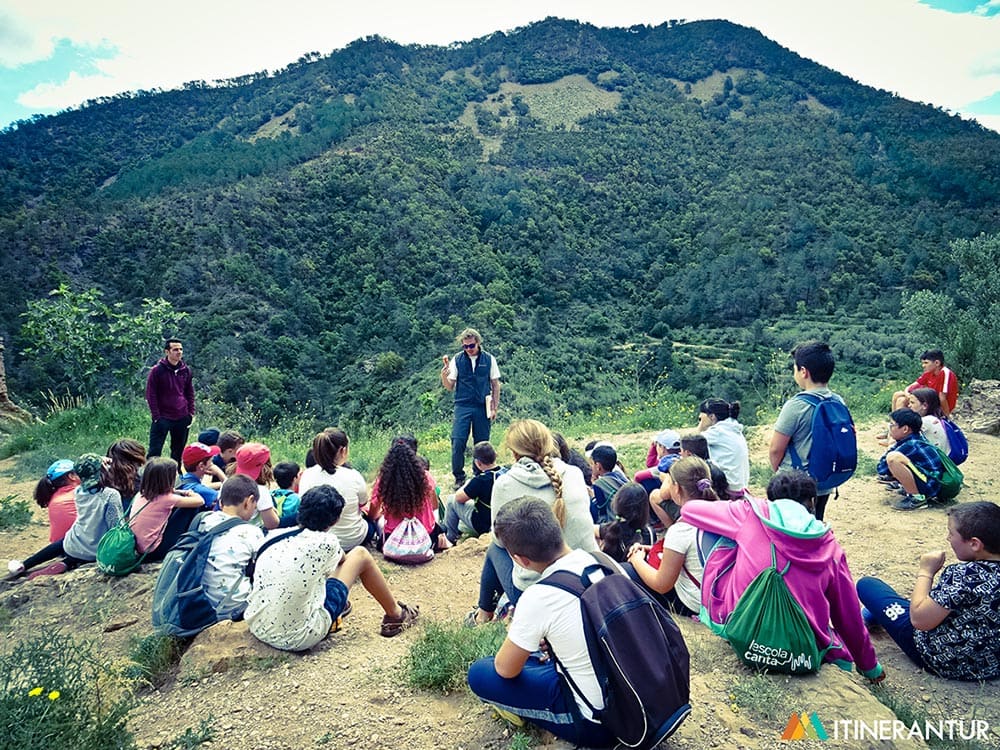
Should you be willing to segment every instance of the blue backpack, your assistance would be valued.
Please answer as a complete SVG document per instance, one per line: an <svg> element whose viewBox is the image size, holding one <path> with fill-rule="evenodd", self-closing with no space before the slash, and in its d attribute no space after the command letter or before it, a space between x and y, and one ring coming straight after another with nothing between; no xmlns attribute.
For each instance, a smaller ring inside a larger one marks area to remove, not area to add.
<svg viewBox="0 0 1000 750"><path fill-rule="evenodd" d="M153 590L152 624L155 634L191 637L219 621L215 608L205 593L202 580L211 545L215 537L246 521L236 517L224 521L207 531L199 530L200 521L205 514L201 513L194 518L187 532L181 536L165 557Z"/></svg>
<svg viewBox="0 0 1000 750"><path fill-rule="evenodd" d="M814 406L811 427L812 443L808 458L808 473L816 480L820 493L827 492L847 481L854 473L857 467L857 452L856 429L847 406L837 398L821 396L810 392L802 392L794 396ZM804 463L793 445L789 445L789 452L793 467L800 470Z"/></svg>
<svg viewBox="0 0 1000 750"><path fill-rule="evenodd" d="M952 462L957 465L962 463L968 458L969 446L968 441L961 428L949 418L943 416L940 421L948 438L950 449L948 455Z"/></svg>

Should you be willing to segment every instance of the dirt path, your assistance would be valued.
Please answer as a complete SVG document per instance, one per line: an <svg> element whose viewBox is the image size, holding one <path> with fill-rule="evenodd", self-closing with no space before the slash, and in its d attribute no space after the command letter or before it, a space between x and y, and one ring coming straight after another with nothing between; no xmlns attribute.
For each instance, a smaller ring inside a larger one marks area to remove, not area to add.
<svg viewBox="0 0 1000 750"><path fill-rule="evenodd" d="M148 697L133 716L132 724L141 748L157 748L210 716L216 733L212 745L232 749L394 747L430 750L449 748L507 748L512 728L489 717L489 712L464 690L448 697L415 691L407 686L401 665L415 632L391 640L378 637L379 612L372 599L357 594L347 626L308 654L245 658L240 669L179 678ZM154 575L142 574L108 581L89 566L63 576L39 579L0 590L0 605L12 615L2 634L7 643L60 628L100 640L105 648L124 654L131 638L149 634L149 597ZM904 591L912 589L918 555L930 549L947 549L945 511L894 512L887 506L888 493L871 478L855 478L829 507L827 517L848 555L854 578L875 574ZM733 706L733 685L748 678L727 646L697 623L683 622L682 627L692 652L692 716L667 746L685 749L735 747L760 750L784 745L778 740L790 713L765 720ZM386 564L391 584L402 600L420 604L425 619L458 621L475 602L484 540L466 542L416 570ZM875 636L875 645L895 687L933 719L976 718L987 720L1000 733L1000 693L995 685L969 685L936 679L915 669L884 634ZM885 718L859 678L826 666L818 677L774 681L782 688L789 710L817 712L823 720ZM992 469L1000 463L1000 439L971 433L971 457L964 467L967 483L960 500L996 500ZM40 522L19 533L0 533L0 560L27 555L47 543L47 528ZM0 496L15 493L29 497L33 484L11 482L8 465L0 464ZM871 427L858 434L861 449L874 457L880 453ZM826 747L893 747L893 742L827 742ZM764 461L765 433L751 440L755 461ZM615 442L646 444L651 435L630 435ZM231 634L222 640L247 642L250 638Z"/></svg>

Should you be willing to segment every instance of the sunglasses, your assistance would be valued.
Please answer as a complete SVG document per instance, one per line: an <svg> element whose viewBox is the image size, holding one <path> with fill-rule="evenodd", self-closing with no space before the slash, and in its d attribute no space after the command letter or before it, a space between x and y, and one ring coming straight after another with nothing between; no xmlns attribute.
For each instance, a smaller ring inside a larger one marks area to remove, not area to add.
<svg viewBox="0 0 1000 750"><path fill-rule="evenodd" d="M475 349L478 345L478 343L470 343L468 344L463 344L463 349L468 350Z"/></svg>

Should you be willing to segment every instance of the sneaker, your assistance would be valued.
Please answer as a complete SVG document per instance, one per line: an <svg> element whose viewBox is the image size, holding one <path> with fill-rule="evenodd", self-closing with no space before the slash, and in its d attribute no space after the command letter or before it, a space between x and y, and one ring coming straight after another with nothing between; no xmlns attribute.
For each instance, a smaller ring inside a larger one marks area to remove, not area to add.
<svg viewBox="0 0 1000 750"><path fill-rule="evenodd" d="M892 506L894 510L909 511L924 508L928 505L925 497L919 494L911 495L907 494L896 504Z"/></svg>
<svg viewBox="0 0 1000 750"><path fill-rule="evenodd" d="M68 570L66 563L62 561L57 561L41 569L33 571L26 577L30 580L43 576L50 576L64 574Z"/></svg>
<svg viewBox="0 0 1000 750"><path fill-rule="evenodd" d="M511 712L493 705L493 709L495 717L506 721L518 727L523 727L525 722L523 718Z"/></svg>
<svg viewBox="0 0 1000 750"><path fill-rule="evenodd" d="M891 474L877 474L877 481L884 484L893 484L897 482Z"/></svg>
<svg viewBox="0 0 1000 750"><path fill-rule="evenodd" d="M468 480L464 477L461 478L456 478L453 484L453 489L457 491L463 487Z"/></svg>
<svg viewBox="0 0 1000 750"><path fill-rule="evenodd" d="M22 561L18 560L10 560L8 563L8 574L3 580L13 580L24 575L25 571L25 568Z"/></svg>
<svg viewBox="0 0 1000 750"><path fill-rule="evenodd" d="M384 614L380 629L380 634L384 637L394 637L410 627L414 624L419 615L419 607L411 607L399 601L399 605L402 611L400 616L396 617L392 617Z"/></svg>
<svg viewBox="0 0 1000 750"><path fill-rule="evenodd" d="M889 491L893 491L900 490L901 486L898 481L893 480L893 481L883 483L884 488Z"/></svg>

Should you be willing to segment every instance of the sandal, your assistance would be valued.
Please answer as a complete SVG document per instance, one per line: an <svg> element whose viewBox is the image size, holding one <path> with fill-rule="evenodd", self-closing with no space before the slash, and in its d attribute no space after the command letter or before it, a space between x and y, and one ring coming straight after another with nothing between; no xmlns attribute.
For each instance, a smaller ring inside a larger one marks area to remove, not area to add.
<svg viewBox="0 0 1000 750"><path fill-rule="evenodd" d="M395 637L414 624L419 615L419 606L411 607L401 602L398 602L401 609L401 615L397 617L393 617L389 615L384 615L382 621L380 629L380 635L384 637Z"/></svg>

